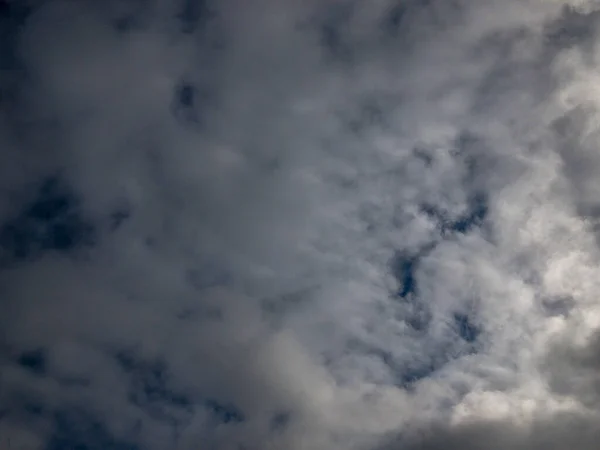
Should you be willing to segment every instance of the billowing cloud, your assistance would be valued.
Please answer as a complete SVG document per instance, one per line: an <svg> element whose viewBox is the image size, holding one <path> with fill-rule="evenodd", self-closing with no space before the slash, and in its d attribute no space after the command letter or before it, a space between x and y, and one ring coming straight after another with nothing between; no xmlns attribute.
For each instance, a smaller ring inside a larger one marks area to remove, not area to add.
<svg viewBox="0 0 600 450"><path fill-rule="evenodd" d="M0 8L0 448L42 450L82 449L413 450L452 449L593 449L600 437L599 306L598 302L600 125L599 48L600 4L592 0L406 1L143 0L92 2L12 0Z"/></svg>

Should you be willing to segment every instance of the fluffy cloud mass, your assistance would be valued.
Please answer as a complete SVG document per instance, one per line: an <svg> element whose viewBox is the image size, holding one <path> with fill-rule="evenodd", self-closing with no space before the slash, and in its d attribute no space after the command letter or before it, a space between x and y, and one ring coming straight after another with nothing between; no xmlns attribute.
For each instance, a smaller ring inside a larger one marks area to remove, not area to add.
<svg viewBox="0 0 600 450"><path fill-rule="evenodd" d="M0 449L5 450L285 450L593 450L600 441L600 144L600 3L593 0L324 0L103 0L6 0L0 4Z"/></svg>

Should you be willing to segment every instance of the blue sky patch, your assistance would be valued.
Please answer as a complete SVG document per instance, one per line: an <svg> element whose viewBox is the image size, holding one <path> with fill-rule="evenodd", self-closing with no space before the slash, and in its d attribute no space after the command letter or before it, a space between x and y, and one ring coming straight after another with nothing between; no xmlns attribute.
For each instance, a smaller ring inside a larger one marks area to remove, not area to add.
<svg viewBox="0 0 600 450"><path fill-rule="evenodd" d="M90 245L94 242L96 231L94 225L83 217L79 200L75 194L57 178L51 177L42 183L32 200L13 218L5 222L0 228L0 247L14 260L28 259L37 256L45 251L56 251L62 253L67 253L78 248Z"/></svg>
<svg viewBox="0 0 600 450"><path fill-rule="evenodd" d="M482 331L472 322L468 315L459 313L455 313L453 316L454 322L457 332L461 338L465 341L469 343L475 342Z"/></svg>
<svg viewBox="0 0 600 450"><path fill-rule="evenodd" d="M47 369L47 359L45 351L42 349L35 349L37 350L27 351L20 354L17 359L17 364L26 370L36 375L41 376L45 376Z"/></svg>
<svg viewBox="0 0 600 450"><path fill-rule="evenodd" d="M209 0L182 0L179 14L177 16L180 23L181 31L184 33L191 33L195 31L215 16L215 12L213 8L210 4Z"/></svg>
<svg viewBox="0 0 600 450"><path fill-rule="evenodd" d="M112 435L103 423L86 412L78 410L65 410L57 412L54 416L54 421L55 429L53 434L46 444L44 450L142 450L135 444L125 439L120 439Z"/></svg>
<svg viewBox="0 0 600 450"><path fill-rule="evenodd" d="M131 352L117 352L116 360L121 369L129 376L129 400L152 415L169 415L168 410L174 409L188 411L191 406L191 399L171 386L167 366L163 361L144 361L137 358Z"/></svg>

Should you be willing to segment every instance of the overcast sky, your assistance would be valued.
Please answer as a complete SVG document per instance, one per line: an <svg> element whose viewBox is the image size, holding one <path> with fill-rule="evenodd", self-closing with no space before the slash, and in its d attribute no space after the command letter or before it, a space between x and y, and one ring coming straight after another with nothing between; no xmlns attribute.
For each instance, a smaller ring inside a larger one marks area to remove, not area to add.
<svg viewBox="0 0 600 450"><path fill-rule="evenodd" d="M600 2L593 0L5 0L0 3L0 450L594 450L600 441L600 187Z"/></svg>

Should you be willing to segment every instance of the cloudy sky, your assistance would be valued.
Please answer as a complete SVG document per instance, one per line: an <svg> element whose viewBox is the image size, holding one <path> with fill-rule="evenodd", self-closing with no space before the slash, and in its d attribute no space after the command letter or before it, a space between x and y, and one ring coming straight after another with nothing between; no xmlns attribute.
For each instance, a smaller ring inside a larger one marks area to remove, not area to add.
<svg viewBox="0 0 600 450"><path fill-rule="evenodd" d="M600 441L600 54L600 2L594 0L6 0L0 3L0 450L594 450Z"/></svg>

